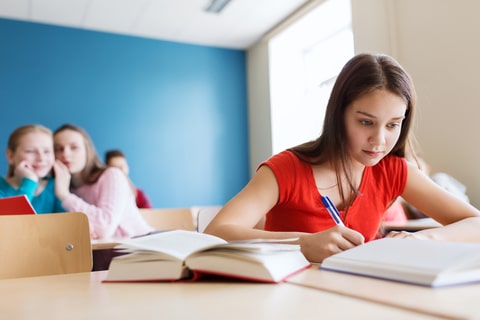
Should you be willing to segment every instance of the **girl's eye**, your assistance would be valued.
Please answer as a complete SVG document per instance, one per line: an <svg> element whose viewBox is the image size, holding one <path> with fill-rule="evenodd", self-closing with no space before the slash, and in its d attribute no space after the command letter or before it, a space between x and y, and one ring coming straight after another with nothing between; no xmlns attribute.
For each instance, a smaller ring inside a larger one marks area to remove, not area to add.
<svg viewBox="0 0 480 320"><path fill-rule="evenodd" d="M392 123L390 124L389 124L386 126L390 129L394 129L400 126L400 123Z"/></svg>
<svg viewBox="0 0 480 320"><path fill-rule="evenodd" d="M366 125L364 126L372 125L372 121L368 120L360 120L361 125Z"/></svg>

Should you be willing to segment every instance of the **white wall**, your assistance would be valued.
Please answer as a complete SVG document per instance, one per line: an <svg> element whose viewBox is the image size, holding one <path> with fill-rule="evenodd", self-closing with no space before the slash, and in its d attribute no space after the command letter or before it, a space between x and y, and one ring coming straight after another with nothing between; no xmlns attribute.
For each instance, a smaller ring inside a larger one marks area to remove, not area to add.
<svg viewBox="0 0 480 320"><path fill-rule="evenodd" d="M249 130L250 162L250 174L253 175L259 163L269 158L272 154L272 134L270 104L269 81L268 47L268 43L264 41L251 48L247 53L248 109Z"/></svg>
<svg viewBox="0 0 480 320"><path fill-rule="evenodd" d="M478 41L480 26L478 15L480 11L480 1L473 0L352 0L353 28L356 52L383 52L396 58L412 76L416 86L418 97L417 125L415 130L416 136L422 147L423 155L431 166L432 172L447 172L465 184L471 203L480 208L480 150L477 143L480 137L480 127L477 123L480 118L480 83L477 79L480 74L480 42ZM250 140L251 145L250 150L251 171L271 153L271 135L269 115L268 66L268 37L253 47L248 52Z"/></svg>
<svg viewBox="0 0 480 320"><path fill-rule="evenodd" d="M471 203L480 208L480 150L478 142L480 137L480 127L478 123L480 116L480 83L478 79L480 72L480 42L478 41L480 26L478 15L480 11L480 2L473 0L401 0L352 0L352 6L356 51L384 52L392 55L404 66L414 80L418 96L416 136L422 148L424 157L431 166L432 172L447 172L465 184Z"/></svg>
<svg viewBox="0 0 480 320"><path fill-rule="evenodd" d="M268 33L256 44L247 50L247 61L248 99L249 134L250 152L250 173L253 175L259 163L269 158L272 154L273 147L270 102L269 61L269 40L276 35L313 9L324 2L326 0L310 0L306 4Z"/></svg>

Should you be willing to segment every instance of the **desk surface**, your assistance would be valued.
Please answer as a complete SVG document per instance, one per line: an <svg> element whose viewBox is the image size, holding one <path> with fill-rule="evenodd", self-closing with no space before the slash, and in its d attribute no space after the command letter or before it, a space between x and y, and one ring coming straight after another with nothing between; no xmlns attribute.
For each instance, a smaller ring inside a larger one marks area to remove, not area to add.
<svg viewBox="0 0 480 320"><path fill-rule="evenodd" d="M318 289L325 292L329 292L362 299L404 309L450 319L480 319L480 284L472 284L440 288L431 288L366 277L358 276L318 269L318 264L309 269L288 279L288 283L295 284Z"/></svg>
<svg viewBox="0 0 480 320"><path fill-rule="evenodd" d="M288 283L276 284L262 284L242 282L151 283L101 283L107 272L99 272L0 280L0 292L4 293L0 301L1 319L63 319L75 320L80 319L163 319L280 319L348 319L353 317L357 319L437 319L430 316L398 308L326 292Z"/></svg>

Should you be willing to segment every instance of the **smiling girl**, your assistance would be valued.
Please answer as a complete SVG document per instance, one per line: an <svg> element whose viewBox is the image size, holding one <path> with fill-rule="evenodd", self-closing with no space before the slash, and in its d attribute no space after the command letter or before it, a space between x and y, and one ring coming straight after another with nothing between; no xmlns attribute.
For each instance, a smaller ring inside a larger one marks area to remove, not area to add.
<svg viewBox="0 0 480 320"><path fill-rule="evenodd" d="M439 228L420 231L415 233L393 232L386 236L393 237L480 242L480 211L445 191L425 175L414 165L407 164L405 157L406 151L414 152L411 146L411 130L415 109L415 91L410 77L394 59L386 55L360 54L351 59L341 71L334 86L327 106L322 133L319 138L282 152L261 163L255 175L245 188L226 204L205 231L228 240L239 240L257 238L282 239L295 237L305 255L310 261L319 262L328 256L353 247L374 239L387 207L399 196L445 226ZM339 210L343 224L335 224L322 202L322 196L328 196ZM255 224L265 218L264 230L254 229Z"/></svg>
<svg viewBox="0 0 480 320"><path fill-rule="evenodd" d="M54 189L54 181L50 174L55 160L54 157L52 132L46 127L39 125L26 125L15 129L9 137L6 155L9 166L7 174L5 178L0 178L0 197L5 197L21 195L26 195L35 209L37 213L52 213L65 211L62 207L59 199L55 196Z"/></svg>

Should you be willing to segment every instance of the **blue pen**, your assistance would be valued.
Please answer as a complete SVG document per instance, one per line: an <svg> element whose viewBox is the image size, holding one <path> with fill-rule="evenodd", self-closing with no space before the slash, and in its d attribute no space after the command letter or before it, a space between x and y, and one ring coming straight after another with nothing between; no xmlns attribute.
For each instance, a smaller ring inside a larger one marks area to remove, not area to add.
<svg viewBox="0 0 480 320"><path fill-rule="evenodd" d="M340 218L340 214L338 210L328 196L322 196L322 201L325 206L331 217L337 225L340 225L345 226Z"/></svg>

